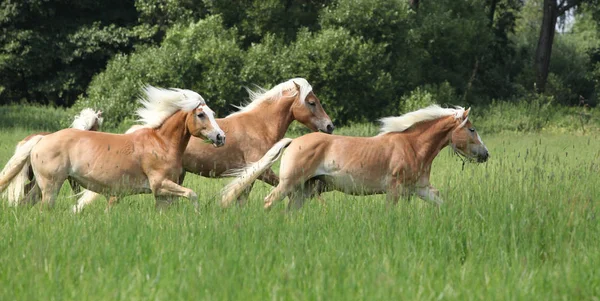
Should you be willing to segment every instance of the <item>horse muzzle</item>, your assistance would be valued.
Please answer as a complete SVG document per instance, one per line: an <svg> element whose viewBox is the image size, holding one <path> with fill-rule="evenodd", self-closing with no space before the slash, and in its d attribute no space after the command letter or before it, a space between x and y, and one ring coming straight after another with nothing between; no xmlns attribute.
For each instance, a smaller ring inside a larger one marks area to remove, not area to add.
<svg viewBox="0 0 600 301"><path fill-rule="evenodd" d="M218 147L220 147L224 145L225 143L226 137L224 133L222 132L215 134L214 138L211 138L212 142L213 142L213 146Z"/></svg>
<svg viewBox="0 0 600 301"><path fill-rule="evenodd" d="M332 134L335 128L335 126L330 122L324 127L319 127L319 131L324 133L331 134Z"/></svg>
<svg viewBox="0 0 600 301"><path fill-rule="evenodd" d="M483 163L487 161L489 157L489 153L487 149L488 148L484 148L479 150L475 152L475 158L478 163Z"/></svg>

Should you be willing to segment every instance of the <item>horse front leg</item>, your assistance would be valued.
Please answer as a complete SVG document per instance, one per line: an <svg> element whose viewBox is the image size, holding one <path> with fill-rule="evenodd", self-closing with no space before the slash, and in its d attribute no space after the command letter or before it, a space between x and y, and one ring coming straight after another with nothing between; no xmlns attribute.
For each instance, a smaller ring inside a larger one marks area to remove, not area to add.
<svg viewBox="0 0 600 301"><path fill-rule="evenodd" d="M190 189L182 186L168 179L164 179L157 188L153 190L155 196L157 209L161 209L159 207L163 206L165 202L171 203L172 202L167 200L169 196L178 196L187 198L191 201L194 206L195 211L198 212L199 208L199 204L198 197L196 193Z"/></svg>
<svg viewBox="0 0 600 301"><path fill-rule="evenodd" d="M259 179L268 184L274 187L276 187L279 183L279 178L272 169L268 168L259 178Z"/></svg>
<svg viewBox="0 0 600 301"><path fill-rule="evenodd" d="M441 199L439 195L439 191L429 184L428 186L418 188L417 191L417 195L424 200L432 202L439 206L440 205L444 203L443 199Z"/></svg>
<svg viewBox="0 0 600 301"><path fill-rule="evenodd" d="M32 206L41 201L41 191L40 187L36 184L34 179L33 185L34 183L34 185L25 191L29 191L27 193L22 200L19 201L19 205L20 204L26 205L27 204Z"/></svg>

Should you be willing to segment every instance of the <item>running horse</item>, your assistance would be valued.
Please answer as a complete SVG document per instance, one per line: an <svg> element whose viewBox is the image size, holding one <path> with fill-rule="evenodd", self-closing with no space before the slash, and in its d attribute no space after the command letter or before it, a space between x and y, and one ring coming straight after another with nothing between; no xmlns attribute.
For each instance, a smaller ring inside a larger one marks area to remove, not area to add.
<svg viewBox="0 0 600 301"><path fill-rule="evenodd" d="M280 182L265 199L264 208L268 209L276 202L288 196L290 201L287 208L300 208L308 197L326 190L337 190L350 194L370 195L386 193L388 204L397 204L399 197L406 197L415 194L421 198L439 205L443 202L438 191L430 183L431 164L442 148L450 145L456 153L468 159L483 162L487 161L490 154L468 118L470 109L456 108L442 108L436 104L428 107L396 117L381 118L382 125L380 134L373 137L353 137L312 133L293 139L286 138L277 143L261 160L235 172L238 177L223 190L222 205L227 206L248 185L279 158L285 147L288 147L281 160L280 173Z"/></svg>
<svg viewBox="0 0 600 301"><path fill-rule="evenodd" d="M27 161L16 177L9 185L5 192L9 205L13 206L17 205L24 195L33 188L35 184L35 180L32 168ZM102 115L102 111L95 111L90 108L84 108L75 118L70 127L76 129L94 131L98 131L103 121ZM39 132L26 137L17 144L15 152L18 152L19 148L33 137L40 135L47 135L51 132ZM79 192L80 188L75 182L69 179L72 188L76 193Z"/></svg>
<svg viewBox="0 0 600 301"><path fill-rule="evenodd" d="M217 148L225 143L225 134L216 123L212 111L198 93L189 90L175 89L161 89L148 86L144 89L145 98L140 101L144 107L136 111L145 127L133 133L127 134L116 134L66 129L44 136L35 136L25 143L9 161L0 175L0 191L4 190L7 185L24 165L29 160L33 169L43 205L52 206L64 181L70 176L86 189L100 193L120 196L143 193L154 193L157 209L161 209L169 205L172 196L187 197L198 209L197 194L190 189L180 186L177 182L179 176L182 172L182 159L183 153L191 136L210 140ZM33 198L32 203L38 202Z"/></svg>
<svg viewBox="0 0 600 301"><path fill-rule="evenodd" d="M291 123L295 120L301 123L313 131L319 131L329 133L333 132L334 128L330 118L324 110L319 99L314 93L311 86L305 78L294 78L279 84L268 91L258 87L257 91L248 90L251 102L234 113L215 121L227 134L227 144L218 150L210 147L199 139L192 137L183 155L183 166L186 171L206 177L222 177L229 176L225 172L231 169L243 167L258 160L278 141L283 138ZM91 192L83 195L73 209L75 213L80 211L88 204L99 197ZM261 180L275 187L280 181L273 171L269 169L259 176ZM248 189L244 190L238 200L241 205L245 202L252 186L249 185ZM109 207L116 203L116 198L110 198ZM133 126L128 132L136 131L141 126ZM179 182L183 181L183 173Z"/></svg>

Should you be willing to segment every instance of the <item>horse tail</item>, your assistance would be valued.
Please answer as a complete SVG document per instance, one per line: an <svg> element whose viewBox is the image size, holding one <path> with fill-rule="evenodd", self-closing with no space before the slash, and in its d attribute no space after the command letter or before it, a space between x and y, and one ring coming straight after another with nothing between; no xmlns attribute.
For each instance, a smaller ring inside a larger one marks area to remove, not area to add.
<svg viewBox="0 0 600 301"><path fill-rule="evenodd" d="M263 173L269 168L281 157L284 148L286 148L293 140L289 138L283 138L272 147L261 159L242 168L230 170L223 174L223 176L232 176L236 177L233 181L226 186L221 192L222 197L221 201L221 205L225 207L229 206L244 190L248 186L252 183Z"/></svg>
<svg viewBox="0 0 600 301"><path fill-rule="evenodd" d="M100 111L97 112L90 108L85 108L76 116L70 127L73 128L83 130L91 130L95 124L101 125L103 121L102 112Z"/></svg>
<svg viewBox="0 0 600 301"><path fill-rule="evenodd" d="M4 191L12 182L16 181L16 182L20 181L20 177L17 175L22 175L24 167L28 168L29 160L30 155L33 148L44 136L42 135L38 135L33 137L25 143L17 147L15 153L9 160L0 174L0 192ZM19 187L15 184L15 189L19 189L23 190L23 187ZM24 187L24 182L21 183ZM24 170L27 172L27 169Z"/></svg>
<svg viewBox="0 0 600 301"><path fill-rule="evenodd" d="M9 205L13 206L18 204L18 202L25 194L25 186L29 178L29 172L30 164L28 160L27 160L24 165L18 173L14 178L9 184L7 188L4 192L3 196L7 198ZM15 153L19 152L19 148L23 146L27 141L20 141L15 149Z"/></svg>

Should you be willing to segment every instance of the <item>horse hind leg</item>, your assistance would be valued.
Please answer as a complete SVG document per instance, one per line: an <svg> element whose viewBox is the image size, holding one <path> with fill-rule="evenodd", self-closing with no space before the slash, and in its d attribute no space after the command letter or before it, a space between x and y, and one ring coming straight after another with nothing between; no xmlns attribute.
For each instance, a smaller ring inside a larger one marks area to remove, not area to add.
<svg viewBox="0 0 600 301"><path fill-rule="evenodd" d="M264 209L269 210L275 203L280 201L284 199L288 195L291 197L290 202L295 202L293 203L302 202L303 204L303 198L302 201L300 195L302 195L301 190L297 188L298 184L285 180L283 180L264 198ZM304 181L297 181L301 183Z"/></svg>
<svg viewBox="0 0 600 301"><path fill-rule="evenodd" d="M41 195L42 195L40 187L36 184L35 180L28 184L27 194L24 197L19 203L25 205L29 205L33 206L41 200ZM29 185L29 184L33 184L34 185Z"/></svg>
<svg viewBox="0 0 600 301"><path fill-rule="evenodd" d="M253 181L249 186L245 188L238 198L238 204L240 207L245 205L247 202L249 198L249 196L256 181Z"/></svg>
<svg viewBox="0 0 600 301"><path fill-rule="evenodd" d="M288 210L295 209L300 209L303 205L307 199L310 199L316 196L320 198L321 193L325 191L324 183L316 177L310 179L300 186L302 187L295 190L288 194L289 200L288 206Z"/></svg>
<svg viewBox="0 0 600 301"><path fill-rule="evenodd" d="M46 185L41 189L42 195L42 199L41 201L42 207L46 207L51 208L53 207L60 191L61 186L62 182L60 184L57 182L51 182Z"/></svg>
<svg viewBox="0 0 600 301"><path fill-rule="evenodd" d="M49 208L53 207L56 199L57 198L63 183L67 179L66 175L62 177L58 176L51 178L45 176L38 173L36 173L36 177L37 185L41 190L42 197L41 201L42 207L49 207Z"/></svg>

